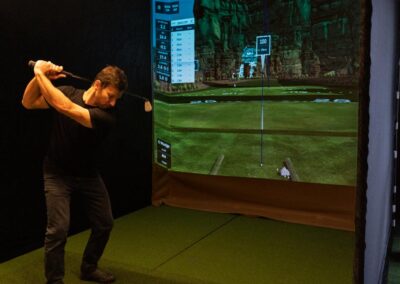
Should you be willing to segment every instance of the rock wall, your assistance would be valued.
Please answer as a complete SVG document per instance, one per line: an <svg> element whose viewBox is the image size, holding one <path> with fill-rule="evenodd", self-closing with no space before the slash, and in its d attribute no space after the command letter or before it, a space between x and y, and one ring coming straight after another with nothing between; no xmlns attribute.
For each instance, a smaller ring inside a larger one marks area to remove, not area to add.
<svg viewBox="0 0 400 284"><path fill-rule="evenodd" d="M257 0L195 0L194 11L197 25L196 36L196 52L200 62L201 70L198 75L201 80L216 80L229 78L234 71L238 69L241 63L241 52L247 46L254 46L256 36L267 33L272 34L272 54L270 58L270 72L273 77L284 79L319 78L330 78L347 77L358 78L360 13L360 1L342 0L271 0L267 1ZM260 68L256 68L259 76Z"/></svg>

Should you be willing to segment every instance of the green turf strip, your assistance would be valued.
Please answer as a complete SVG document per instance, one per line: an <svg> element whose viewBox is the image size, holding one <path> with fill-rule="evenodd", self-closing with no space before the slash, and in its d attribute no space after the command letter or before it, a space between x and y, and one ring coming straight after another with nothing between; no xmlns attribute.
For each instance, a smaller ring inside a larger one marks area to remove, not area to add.
<svg viewBox="0 0 400 284"><path fill-rule="evenodd" d="M352 233L273 221L259 218L240 217L229 214L209 213L163 206L158 208L149 207L117 219L110 241L99 265L115 273L118 283L254 283L351 283L354 237ZM0 265L0 283L15 284L25 283L30 284L44 283L43 268L43 248L14 259ZM80 234L70 237L66 249L66 272L65 283L88 283L79 280L79 268L82 251L88 236L88 231Z"/></svg>
<svg viewBox="0 0 400 284"><path fill-rule="evenodd" d="M113 261L103 257L100 264L105 270L110 271L117 277L116 284L133 284L137 283L150 284L181 284L185 283L196 284L204 284L205 282L188 276L176 275L172 273L154 272L144 268ZM43 267L43 249L39 249L26 255L17 258L6 263L0 264L0 284L41 284L46 282ZM91 282L83 281L79 279L80 263L82 254L66 251L65 258L66 265L65 268L66 272L64 280L65 284L76 284L93 283Z"/></svg>
<svg viewBox="0 0 400 284"><path fill-rule="evenodd" d="M161 125L167 127L201 128L234 129L260 129L260 120L261 106L260 102L253 101L243 102L227 102L211 104L167 104L157 101L155 103L155 121ZM333 132L338 131L357 132L357 119L358 103L352 103L342 104L330 103L298 102L264 102L264 128L272 130L298 130L329 131Z"/></svg>
<svg viewBox="0 0 400 284"><path fill-rule="evenodd" d="M223 154L225 158L219 171L219 175L278 179L276 169L281 167L284 160L289 157L293 162L301 181L328 184L354 185L356 180L357 144L357 103L341 104L319 104L307 102L266 102L265 107L265 130L272 132L263 134L263 161L264 167L260 168L260 133L257 133L260 126L260 102L236 102L205 105L192 105L188 104L170 105L157 102L155 137L164 140L172 145L172 170L179 171L208 174L218 156ZM195 159L187 159L194 156L198 157ZM247 133L250 129L254 132Z"/></svg>
<svg viewBox="0 0 400 284"><path fill-rule="evenodd" d="M301 95L317 95L322 97L327 96L337 96L354 92L351 88L342 88L344 89L331 88L320 86L280 86L264 87L264 95L281 96L285 96L289 95L294 97ZM197 90L190 92L179 93L165 94L171 96L181 96L189 97L194 96L198 97L202 96L211 98L214 96L228 96L232 95L237 96L260 96L262 92L261 86L257 86L253 87L224 87L214 88L212 87L207 89Z"/></svg>
<svg viewBox="0 0 400 284"><path fill-rule="evenodd" d="M280 179L284 179L277 175L277 168L282 167L284 160L289 157L292 161L301 181L328 184L354 185L356 181L357 158L357 139L353 137L337 137L289 135L263 135L263 159L264 165L260 168L260 135L252 134L218 133L173 133L159 130L155 136L169 142L172 146L172 169L176 171L189 172L203 174L208 174L218 156L224 154L224 160L219 170L218 175ZM189 157L196 157L195 160Z"/></svg>
<svg viewBox="0 0 400 284"><path fill-rule="evenodd" d="M396 284L400 283L400 262L392 261L391 260L389 264L388 277L388 284Z"/></svg>
<svg viewBox="0 0 400 284"><path fill-rule="evenodd" d="M397 226L392 232L392 236L391 251L389 254L388 273L388 284L396 284L400 283L400 258L399 260L400 252L400 227ZM397 255L397 257L394 256Z"/></svg>
<svg viewBox="0 0 400 284"><path fill-rule="evenodd" d="M153 269L167 260L172 256L181 251L210 232L218 228L233 217L228 214L211 213L192 210L186 210L170 207L148 207L115 221L115 227L112 232L110 240L110 245L105 249L104 257L111 260L148 269ZM73 236L66 249L73 252L82 252L90 233L86 232L85 233Z"/></svg>
<svg viewBox="0 0 400 284"><path fill-rule="evenodd" d="M222 283L352 283L353 242L355 236L351 233L272 221L258 218L239 217L218 231L175 258L174 260L162 266L159 270L167 272L177 272L181 271L195 278Z"/></svg>

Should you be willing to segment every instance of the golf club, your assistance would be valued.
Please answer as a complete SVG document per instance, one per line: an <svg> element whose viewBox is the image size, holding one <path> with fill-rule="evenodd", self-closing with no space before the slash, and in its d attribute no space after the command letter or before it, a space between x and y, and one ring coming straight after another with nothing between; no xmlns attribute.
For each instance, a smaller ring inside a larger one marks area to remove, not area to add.
<svg viewBox="0 0 400 284"><path fill-rule="evenodd" d="M140 96L129 92L125 92L127 95L140 99L144 101L144 108L145 112L151 112L152 110L152 105L149 100ZM65 75L79 80L84 81L91 83L92 81L86 78L79 76L67 71L64 70L59 73L65 74ZM34 68L36 61L31 60L28 62L28 66L31 66L29 67Z"/></svg>

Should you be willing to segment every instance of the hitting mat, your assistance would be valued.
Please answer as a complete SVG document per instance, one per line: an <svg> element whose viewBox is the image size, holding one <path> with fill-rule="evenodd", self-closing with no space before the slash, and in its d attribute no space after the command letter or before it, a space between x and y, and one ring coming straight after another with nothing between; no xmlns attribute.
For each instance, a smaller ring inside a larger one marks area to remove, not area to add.
<svg viewBox="0 0 400 284"><path fill-rule="evenodd" d="M352 283L352 276L354 241L354 234L350 232L292 224L265 219L226 214L205 212L162 206L160 207L148 207L117 219L109 242L99 266L114 273L118 279L115 283L270 283L308 283ZM15 284L34 284L45 283L43 272L43 249L39 249L4 263L0 264L0 283ZM79 269L82 253L90 232L88 231L69 237L66 249L66 270L65 283L89 283L79 280Z"/></svg>

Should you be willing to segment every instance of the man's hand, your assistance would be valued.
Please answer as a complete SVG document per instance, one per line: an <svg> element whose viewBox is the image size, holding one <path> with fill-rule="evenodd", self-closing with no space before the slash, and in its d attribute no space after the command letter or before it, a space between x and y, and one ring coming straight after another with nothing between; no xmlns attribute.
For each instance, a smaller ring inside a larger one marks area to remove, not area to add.
<svg viewBox="0 0 400 284"><path fill-rule="evenodd" d="M83 126L89 128L93 127L89 111L85 108L73 102L59 89L54 86L51 81L52 79L56 79L67 76L61 73L63 69L63 66L58 66L48 61L38 60L34 67L35 79L37 90L40 95L41 101L46 103L47 106L51 106L58 112L71 118Z"/></svg>
<svg viewBox="0 0 400 284"><path fill-rule="evenodd" d="M61 73L63 71L63 67L54 64L50 61L48 61L38 60L35 65L34 67L34 71L35 75L45 75L48 79L53 80L66 77L66 75Z"/></svg>

